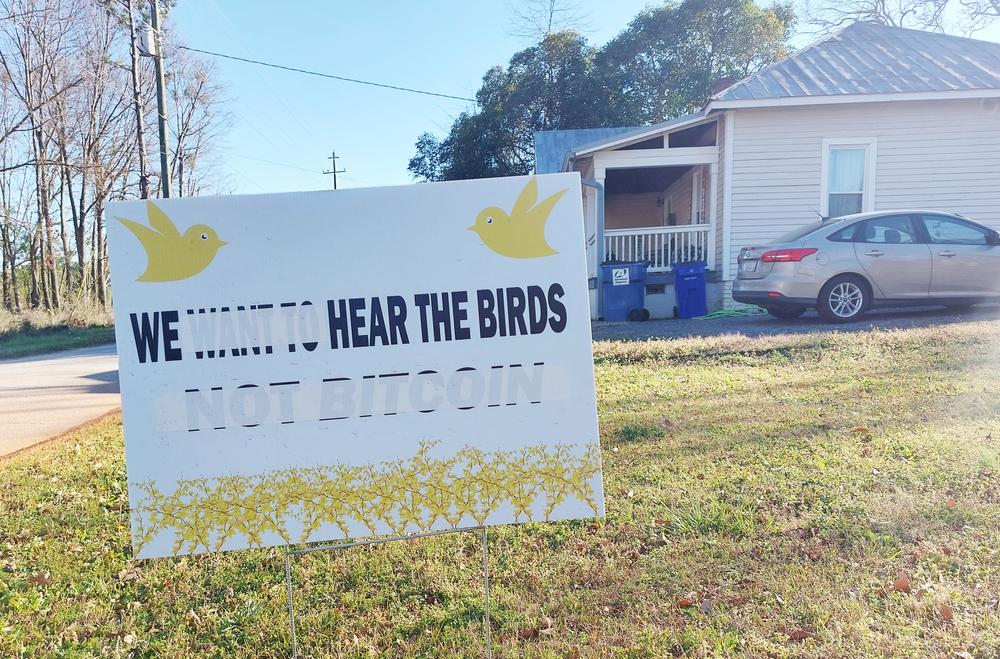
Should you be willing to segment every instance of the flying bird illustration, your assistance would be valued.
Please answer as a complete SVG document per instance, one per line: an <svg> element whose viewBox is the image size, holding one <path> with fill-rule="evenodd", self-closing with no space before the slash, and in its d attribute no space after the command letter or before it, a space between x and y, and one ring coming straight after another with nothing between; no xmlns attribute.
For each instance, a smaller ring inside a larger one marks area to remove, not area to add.
<svg viewBox="0 0 1000 659"><path fill-rule="evenodd" d="M557 253L545 240L545 225L554 207L568 190L563 190L537 203L538 189L536 177L532 177L517 198L509 215L500 207L488 207L479 213L474 224L467 228L477 234L490 249L502 255L514 258L539 258Z"/></svg>
<svg viewBox="0 0 1000 659"><path fill-rule="evenodd" d="M182 280L198 274L212 262L219 248L227 244L219 238L215 230L204 224L193 225L182 235L167 215L150 201L146 203L150 227L128 219L117 217L139 240L147 254L147 268L136 280L143 282L161 282Z"/></svg>

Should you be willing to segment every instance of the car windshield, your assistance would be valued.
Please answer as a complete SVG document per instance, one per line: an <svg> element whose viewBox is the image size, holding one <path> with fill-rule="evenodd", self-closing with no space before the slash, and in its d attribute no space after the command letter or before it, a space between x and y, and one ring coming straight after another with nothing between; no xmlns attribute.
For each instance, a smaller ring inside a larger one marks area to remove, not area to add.
<svg viewBox="0 0 1000 659"><path fill-rule="evenodd" d="M779 244L793 242L811 233L824 227L834 226L838 220L836 219L828 219L808 224L784 234L775 240L772 244Z"/></svg>

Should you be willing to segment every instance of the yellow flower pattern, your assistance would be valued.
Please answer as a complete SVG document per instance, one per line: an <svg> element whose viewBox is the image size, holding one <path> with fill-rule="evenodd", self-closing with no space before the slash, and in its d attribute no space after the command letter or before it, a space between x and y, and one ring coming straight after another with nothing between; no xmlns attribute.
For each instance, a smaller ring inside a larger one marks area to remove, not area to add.
<svg viewBox="0 0 1000 659"><path fill-rule="evenodd" d="M277 533L285 543L306 543L322 524L334 525L347 538L361 526L372 535L388 533L400 535L468 524L485 525L502 506L510 506L515 522L538 521L535 511L541 509L546 521L557 507L571 498L586 504L595 515L601 511L592 484L601 467L598 444L587 445L581 452L576 445L538 445L511 451L486 451L467 445L451 456L439 457L432 454L436 442L423 441L411 459L359 466L337 465L286 469L253 476L235 475L179 481L175 490L168 494L160 491L153 482L133 483L136 526L132 535L136 553L161 533L173 533L173 554L221 550L229 539L242 535L248 546L262 546L264 533ZM294 538L289 526L302 529Z"/></svg>

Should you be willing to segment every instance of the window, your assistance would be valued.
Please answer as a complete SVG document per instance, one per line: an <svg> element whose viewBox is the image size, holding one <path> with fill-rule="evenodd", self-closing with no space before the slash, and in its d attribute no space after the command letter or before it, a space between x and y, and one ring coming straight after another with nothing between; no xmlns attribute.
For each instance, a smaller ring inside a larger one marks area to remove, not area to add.
<svg viewBox="0 0 1000 659"><path fill-rule="evenodd" d="M986 230L955 219L936 215L924 215L922 218L931 243L938 244L983 245L989 244L989 235Z"/></svg>
<svg viewBox="0 0 1000 659"><path fill-rule="evenodd" d="M854 242L858 226L856 223L853 223L828 236L828 240L836 242Z"/></svg>
<svg viewBox="0 0 1000 659"><path fill-rule="evenodd" d="M920 242L912 220L908 215L896 215L872 219L865 222L863 231L860 238L860 242L884 244L915 244Z"/></svg>
<svg viewBox="0 0 1000 659"><path fill-rule="evenodd" d="M871 210L873 197L875 144L874 138L859 140L824 140L822 194L821 204L823 215L830 217L837 217Z"/></svg>

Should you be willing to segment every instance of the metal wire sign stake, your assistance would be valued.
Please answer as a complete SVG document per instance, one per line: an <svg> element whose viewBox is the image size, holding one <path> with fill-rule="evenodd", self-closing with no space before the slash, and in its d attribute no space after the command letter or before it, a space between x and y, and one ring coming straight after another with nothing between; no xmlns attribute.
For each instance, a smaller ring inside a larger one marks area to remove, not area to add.
<svg viewBox="0 0 1000 659"><path fill-rule="evenodd" d="M478 526L456 529L452 529L354 542L322 545L295 550L286 547L285 558L285 572L288 603L289 624L291 639L292 659L298 659L297 642L291 563L291 556L300 556L316 552L350 548L354 547L379 545L391 542L473 531L480 531L481 538L484 593L484 631L485 655L488 659L492 659L492 636L490 606L490 580L487 533L487 526Z"/></svg>

